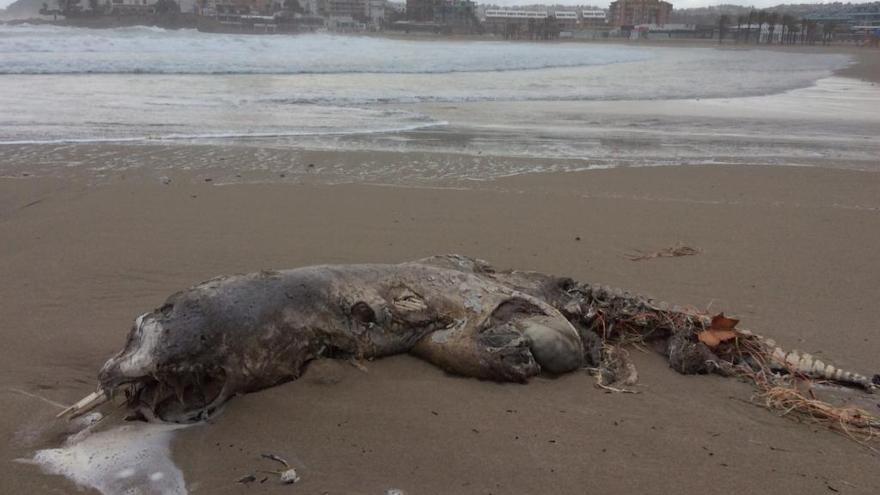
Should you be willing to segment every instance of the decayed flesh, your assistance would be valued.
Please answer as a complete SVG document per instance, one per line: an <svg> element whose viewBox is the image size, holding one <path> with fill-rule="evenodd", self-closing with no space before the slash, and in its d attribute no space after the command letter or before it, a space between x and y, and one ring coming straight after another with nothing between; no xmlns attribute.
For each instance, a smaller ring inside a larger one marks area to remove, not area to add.
<svg viewBox="0 0 880 495"><path fill-rule="evenodd" d="M137 318L123 350L106 362L99 374L99 389L64 411L62 415L79 415L124 391L129 407L145 418L187 422L204 418L234 395L254 391L298 378L310 360L321 358L357 360L410 352L452 373L489 380L523 382L542 371L557 374L588 367L596 373L601 387L633 384L638 375L620 347L631 342L650 343L666 355L672 368L682 373L714 373L749 377L768 388L795 378L820 379L873 392L878 380L834 367L803 352L782 350L773 340L736 328L736 319L708 315L659 302L621 290L533 272L497 271L484 261L449 254L396 265L357 265L323 266L215 278L171 296L162 307Z"/></svg>

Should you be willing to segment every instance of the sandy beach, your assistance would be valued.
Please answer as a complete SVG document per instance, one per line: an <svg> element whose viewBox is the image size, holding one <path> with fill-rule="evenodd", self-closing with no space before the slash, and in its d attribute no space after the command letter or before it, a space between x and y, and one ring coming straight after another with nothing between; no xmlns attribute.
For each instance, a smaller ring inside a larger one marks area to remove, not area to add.
<svg viewBox="0 0 880 495"><path fill-rule="evenodd" d="M664 300L741 317L742 326L851 369L879 372L876 308L880 275L880 175L875 168L837 169L833 162L810 167L729 165L652 167L527 174L481 180L406 184L329 183L321 175L371 162L460 161L462 156L412 152L296 151L289 156L303 172L290 182L275 171L237 172L259 156L235 148L100 144L54 150L46 161L88 163L57 174L41 173L38 151L0 148L0 386L0 487L4 493L73 493L78 489L64 477L43 475L38 466L14 461L63 442L63 427L52 418L61 408L93 390L96 371L123 344L134 317L161 304L169 294L217 275L325 263L398 262L440 253L458 253L490 260L496 267L536 270L629 289ZM499 384L451 376L413 357L401 356L366 363L366 371L334 361L314 362L300 380L235 399L212 421L177 432L171 448L191 493L383 494L391 488L417 494L744 493L875 494L880 483L876 453L841 435L784 418L753 403L751 385L715 376L682 376L669 369L661 356L632 350L640 375L639 394L611 394L599 389L585 371L525 384ZM107 169L97 179L94 169L126 152L143 163L168 163L193 155L229 158L197 170L134 168ZM295 465L303 480L293 487L270 481L238 484L239 477L273 466L259 456L266 451L284 456ZM630 261L628 253L655 251L678 243L699 248L697 256ZM837 74L880 83L876 52L861 53L861 63ZM541 159L498 157L499 161L540 163Z"/></svg>
<svg viewBox="0 0 880 495"><path fill-rule="evenodd" d="M736 314L750 328L776 336L780 342L834 358L840 365L873 371L880 346L874 338L880 177L875 173L798 168L738 167L669 167L513 177L465 190L365 186L277 185L216 186L175 177L170 185L123 178L101 187L43 179L2 180L2 326L3 459L15 459L59 440L45 432L57 408L24 392L66 404L90 391L98 365L121 346L133 316L158 305L171 292L217 274L319 263L392 262L452 251L490 259L498 266L540 270L629 288L664 299ZM395 487L410 493L629 493L726 493L733 489L770 493L873 493L879 482L874 455L852 441L818 428L800 425L748 403L751 387L718 377L683 377L668 369L659 356L635 352L642 383L639 395L615 395L596 389L586 372L525 385L502 385L448 376L406 355L370 363L366 373L347 365L317 362L302 380L234 400L212 423L185 430L174 441L174 454L193 493L380 493ZM282 452L299 466L304 480L294 488L266 484L244 488L234 480L260 465L260 452ZM64 478L42 476L35 466L3 462L2 485L15 492L67 493L73 488ZM698 256L632 262L623 255L636 250L655 250L680 241L704 250Z"/></svg>

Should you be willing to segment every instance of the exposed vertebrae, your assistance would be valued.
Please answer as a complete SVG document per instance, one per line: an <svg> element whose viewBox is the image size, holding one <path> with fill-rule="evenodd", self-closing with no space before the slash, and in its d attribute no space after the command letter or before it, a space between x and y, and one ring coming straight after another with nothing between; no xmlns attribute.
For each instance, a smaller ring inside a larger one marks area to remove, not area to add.
<svg viewBox="0 0 880 495"><path fill-rule="evenodd" d="M568 292L573 296L562 309L571 317L576 318L606 339L615 339L625 342L627 337L643 339L668 338L669 342L666 352L672 366L682 372L705 372L716 371L728 375L731 371L730 366L739 366L751 371L757 371L757 363L747 357L757 358L775 372L800 375L807 378L832 381L840 384L859 387L871 392L877 389L880 381L876 375L872 378L855 372L847 371L825 362L808 353L795 350L786 351L772 339L743 329L736 329L738 343L750 342L748 357L744 352L725 353L715 352L696 341L696 334L709 327L712 318L707 314L640 295L598 284L579 284ZM682 352L682 344L691 343L687 352L696 353L702 367L676 365L682 358L673 359L675 352Z"/></svg>
<svg viewBox="0 0 880 495"><path fill-rule="evenodd" d="M857 386L872 392L878 388L877 377L870 378L861 374L848 371L839 368L830 363L826 363L811 354L795 350L787 351L776 344L775 340L755 334L748 330L738 330L746 338L750 338L759 343L766 354L773 369L783 371L800 374L808 378L828 380L847 385Z"/></svg>

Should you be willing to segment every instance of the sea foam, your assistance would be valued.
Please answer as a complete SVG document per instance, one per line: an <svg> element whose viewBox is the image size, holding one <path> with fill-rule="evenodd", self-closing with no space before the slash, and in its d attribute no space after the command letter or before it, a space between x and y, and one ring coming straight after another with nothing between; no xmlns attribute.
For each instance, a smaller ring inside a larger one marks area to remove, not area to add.
<svg viewBox="0 0 880 495"><path fill-rule="evenodd" d="M73 437L62 447L37 451L32 461L51 474L63 475L79 486L91 488L105 495L135 494L140 495L185 495L187 491L182 471L173 463L170 453L170 444L174 430L181 429L182 425L134 423L94 433L78 438Z"/></svg>

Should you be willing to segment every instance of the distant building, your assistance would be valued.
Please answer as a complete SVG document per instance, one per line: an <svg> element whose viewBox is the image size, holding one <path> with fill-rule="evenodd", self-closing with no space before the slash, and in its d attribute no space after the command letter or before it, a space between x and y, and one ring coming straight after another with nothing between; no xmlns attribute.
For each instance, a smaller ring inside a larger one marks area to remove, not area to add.
<svg viewBox="0 0 880 495"><path fill-rule="evenodd" d="M501 23L510 22L513 20L519 20L538 19L542 20L549 17L548 11L538 10L501 9L489 9L485 11L485 23Z"/></svg>
<svg viewBox="0 0 880 495"><path fill-rule="evenodd" d="M205 0L202 4L201 15L220 15L233 14L237 15L262 14L271 14L273 5L272 0Z"/></svg>
<svg viewBox="0 0 880 495"><path fill-rule="evenodd" d="M444 27L447 32L464 33L470 33L479 29L479 21L476 15L476 4L471 0L442 0L435 3L433 14L433 22Z"/></svg>
<svg viewBox="0 0 880 495"><path fill-rule="evenodd" d="M288 33L311 32L328 27L331 20L315 13L322 10L327 0L199 0L195 6L196 28L203 32L240 33ZM351 25L363 26L363 24L348 18L342 20L348 30Z"/></svg>
<svg viewBox="0 0 880 495"><path fill-rule="evenodd" d="M592 27L603 26L607 24L607 15L604 10L596 9L581 10L581 27Z"/></svg>
<svg viewBox="0 0 880 495"><path fill-rule="evenodd" d="M558 38L561 30L555 15L543 10L497 9L488 9L485 11L484 26L485 30L497 36L501 36L507 39L528 39L537 40ZM562 22L567 22L571 25L576 25L578 16L571 17L569 12L560 12L566 19Z"/></svg>
<svg viewBox="0 0 880 495"><path fill-rule="evenodd" d="M298 0L299 5L304 11L306 13L310 15L317 16L321 15L322 7L322 0Z"/></svg>
<svg viewBox="0 0 880 495"><path fill-rule="evenodd" d="M830 14L809 14L804 16L805 19L821 23L833 23L839 26L844 26L848 29L863 29L867 28L880 29L880 5L872 11L849 12Z"/></svg>
<svg viewBox="0 0 880 495"><path fill-rule="evenodd" d="M439 6L442 2L442 0L406 0L406 15L408 20L418 22L428 22L433 21L435 8Z"/></svg>
<svg viewBox="0 0 880 495"><path fill-rule="evenodd" d="M368 0L324 0L324 14L330 18L347 19L354 21L361 21L366 20L367 12Z"/></svg>
<svg viewBox="0 0 880 495"><path fill-rule="evenodd" d="M479 32L479 22L476 14L477 7L473 0L406 0L406 21L396 23L397 27L408 31L420 31L451 34L456 33L468 33Z"/></svg>
<svg viewBox="0 0 880 495"><path fill-rule="evenodd" d="M406 10L406 1L399 1L385 0L385 9L387 15L396 14L405 14Z"/></svg>
<svg viewBox="0 0 880 495"><path fill-rule="evenodd" d="M155 6L156 0L106 0L106 11L116 14L146 14L151 12Z"/></svg>
<svg viewBox="0 0 880 495"><path fill-rule="evenodd" d="M628 35L632 39L694 39L698 38L703 39L712 39L715 35L715 26L711 25L702 25L674 23L660 24L647 24L628 26L622 30L621 35Z"/></svg>
<svg viewBox="0 0 880 495"><path fill-rule="evenodd" d="M569 32L578 29L580 21L577 11L554 11L551 16L555 19L557 28L561 31L565 31Z"/></svg>
<svg viewBox="0 0 880 495"><path fill-rule="evenodd" d="M365 5L366 11L365 13L367 21L376 26L380 25L384 22L386 15L386 0L366 0Z"/></svg>
<svg viewBox="0 0 880 495"><path fill-rule="evenodd" d="M617 27L650 24L662 25L668 23L672 8L672 4L662 0L616 0L610 4L609 9L610 24Z"/></svg>
<svg viewBox="0 0 880 495"><path fill-rule="evenodd" d="M369 25L375 28L381 25L385 18L385 0L302 0L306 5L306 11L311 14L327 18L329 28L344 31L356 31L364 29Z"/></svg>

